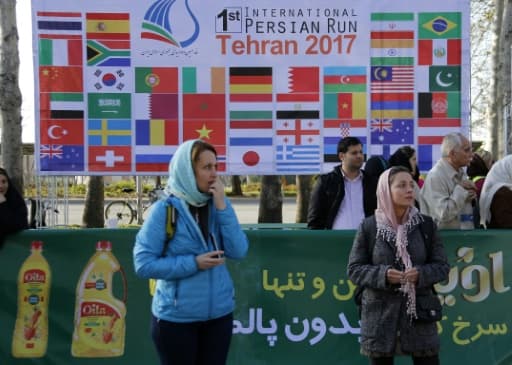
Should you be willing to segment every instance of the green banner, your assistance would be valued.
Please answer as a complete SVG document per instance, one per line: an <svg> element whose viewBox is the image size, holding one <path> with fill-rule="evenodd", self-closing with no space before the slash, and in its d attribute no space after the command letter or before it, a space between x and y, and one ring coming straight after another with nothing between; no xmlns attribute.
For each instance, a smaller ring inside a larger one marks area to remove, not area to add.
<svg viewBox="0 0 512 365"><path fill-rule="evenodd" d="M28 231L9 238L0 253L2 299L0 303L0 355L1 363L16 365L29 364L70 365L77 364L112 365L121 363L129 365L158 363L150 337L150 299L147 280L138 279L133 271L132 250L136 230L95 229L91 230L50 230ZM353 231L313 231L290 229L248 229L247 234L251 243L248 257L242 261L229 263L236 287L237 305L229 364L312 364L318 362L325 364L367 364L367 360L359 354L359 325L353 298L354 285L347 280L346 263L354 235ZM451 265L449 280L436 287L443 300L443 319L437 325L442 338L441 363L451 363L503 365L512 363L511 339L512 317L508 304L512 301L511 284L512 251L507 250L512 231L443 231L442 236ZM32 241L43 241L42 254L47 266L39 259L26 262L31 253ZM15 356L30 356L39 349L38 358L13 357L13 336L16 331ZM111 241L111 246L101 244L97 247L98 241ZM405 364L411 361L402 357L397 363ZM90 350L87 345L100 347L101 351ZM77 339L80 334L86 339L80 345Z"/></svg>

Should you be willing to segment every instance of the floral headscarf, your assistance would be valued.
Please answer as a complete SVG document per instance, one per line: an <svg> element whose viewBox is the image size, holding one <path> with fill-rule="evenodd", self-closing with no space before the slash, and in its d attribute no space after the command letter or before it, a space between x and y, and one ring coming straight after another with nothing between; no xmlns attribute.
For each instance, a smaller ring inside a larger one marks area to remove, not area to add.
<svg viewBox="0 0 512 365"><path fill-rule="evenodd" d="M407 234L418 224L422 221L422 217L414 206L410 206L404 215L404 222L398 222L393 203L391 193L389 177L390 173L393 168L384 171L379 179L377 189L377 208L375 212L377 227L377 236L389 242L395 241L396 253L396 261L401 262L406 270L412 268L412 262L408 250L408 239ZM408 282L402 282L400 289L407 297L407 314L412 318L416 318L416 307L415 284Z"/></svg>

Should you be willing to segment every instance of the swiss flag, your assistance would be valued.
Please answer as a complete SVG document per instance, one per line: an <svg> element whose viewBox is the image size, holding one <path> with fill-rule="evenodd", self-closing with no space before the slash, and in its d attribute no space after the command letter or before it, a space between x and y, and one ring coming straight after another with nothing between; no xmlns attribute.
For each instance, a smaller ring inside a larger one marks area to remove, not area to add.
<svg viewBox="0 0 512 365"><path fill-rule="evenodd" d="M89 171L131 171L131 147L121 146L92 146L88 148L89 155L88 162L88 167Z"/></svg>

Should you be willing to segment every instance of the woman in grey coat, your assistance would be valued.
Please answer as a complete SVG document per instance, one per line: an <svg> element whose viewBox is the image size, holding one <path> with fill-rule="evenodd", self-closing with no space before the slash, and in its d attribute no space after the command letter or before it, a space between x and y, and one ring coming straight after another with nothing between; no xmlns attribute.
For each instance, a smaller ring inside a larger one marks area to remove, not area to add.
<svg viewBox="0 0 512 365"><path fill-rule="evenodd" d="M445 253L434 223L430 217L421 214L414 206L414 182L409 171L402 167L391 167L380 176L377 189L377 198L378 206L374 215L363 220L356 235L350 255L348 266L348 274L351 281L357 285L365 288L362 294L361 323L361 353L370 358L370 364L393 364L394 356L403 354L412 356L414 365L427 364L439 364L438 354L440 345L436 322L425 322L417 320L416 299L420 296L434 296L432 285L448 278L449 267Z"/></svg>

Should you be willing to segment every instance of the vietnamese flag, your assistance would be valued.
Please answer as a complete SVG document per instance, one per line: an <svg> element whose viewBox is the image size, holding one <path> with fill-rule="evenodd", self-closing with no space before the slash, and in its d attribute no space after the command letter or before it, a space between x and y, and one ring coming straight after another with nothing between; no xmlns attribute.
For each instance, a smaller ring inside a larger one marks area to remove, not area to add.
<svg viewBox="0 0 512 365"><path fill-rule="evenodd" d="M225 102L226 102L224 94L183 94L183 117L186 118L212 119L217 118L225 118L226 114Z"/></svg>
<svg viewBox="0 0 512 365"><path fill-rule="evenodd" d="M224 119L209 119L205 120L189 119L184 119L183 126L183 139L184 141L192 139L201 139L215 146L226 146L226 124Z"/></svg>
<svg viewBox="0 0 512 365"><path fill-rule="evenodd" d="M41 66L39 69L39 76L40 92L83 92L83 80L82 67L66 66Z"/></svg>

